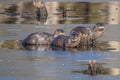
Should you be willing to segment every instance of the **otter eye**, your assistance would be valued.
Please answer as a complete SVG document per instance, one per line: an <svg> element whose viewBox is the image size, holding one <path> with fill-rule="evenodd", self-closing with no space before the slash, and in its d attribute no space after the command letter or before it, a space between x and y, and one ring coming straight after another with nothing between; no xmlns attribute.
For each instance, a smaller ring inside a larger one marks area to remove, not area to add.
<svg viewBox="0 0 120 80"><path fill-rule="evenodd" d="M71 31L71 34L74 34L75 32L76 31Z"/></svg>

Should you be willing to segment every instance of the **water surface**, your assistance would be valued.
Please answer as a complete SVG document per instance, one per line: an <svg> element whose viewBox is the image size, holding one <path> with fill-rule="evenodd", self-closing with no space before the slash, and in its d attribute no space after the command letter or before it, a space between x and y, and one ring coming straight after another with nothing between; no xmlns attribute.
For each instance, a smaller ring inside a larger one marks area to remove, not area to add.
<svg viewBox="0 0 120 80"><path fill-rule="evenodd" d="M86 47L86 46L78 48L68 48L67 50L57 49L52 48L49 46L30 46L24 47L21 45L21 41L31 33L34 32L40 31L47 32L52 34L57 28L61 28L65 30L66 35L69 35L70 30L75 27L78 26L83 26L92 28L95 24L97 22L93 15L91 16L93 20L94 21L90 20L87 22L85 21L88 19L88 15L81 13L82 14L76 13L69 15L71 16L75 15L79 16L77 14L81 15L81 17L67 17L67 19L65 20L62 19L64 18L58 17L57 22L50 22L55 19L53 19L49 16L47 20L49 20L44 23L38 22L34 17L33 19L29 18L21 18L19 14L17 15L11 16L13 15L3 14L1 12L0 17L4 18L6 19L0 19L1 24L0 25L0 75L0 79L3 80L55 80L115 80L119 80L120 76L120 63L119 65L120 59L120 35L117 34L120 34L120 29L119 24L108 24L107 23L105 32L102 37L98 40L98 43L96 47ZM102 65L103 68L101 73L96 75L91 75L84 72L88 70L88 66L89 60L96 60L97 63ZM7 0L3 1L0 1L1 5L0 9L4 10L5 5L9 5L7 4L3 5L3 2L8 3ZM32 5L32 2L27 2L26 4ZM76 7L71 7L71 8L76 10ZM104 22L104 20L103 19L99 19L99 20ZM87 3L81 3L80 4L84 5ZM97 8L97 12L95 9L95 12L99 13ZM72 3L67 3L68 6ZM18 9L14 12L16 12L21 9ZM32 14L34 14L35 16L34 9ZM101 14L106 15L106 12ZM14 21L11 21L11 17L12 19ZM18 1L20 0L16 0L14 1ZM106 9L105 7L102 9ZM20 14L23 12L19 12ZM96 5L96 2L95 4L92 5ZM49 15L53 16L52 14ZM61 2L60 5L62 5ZM22 7L25 8L27 7Z"/></svg>

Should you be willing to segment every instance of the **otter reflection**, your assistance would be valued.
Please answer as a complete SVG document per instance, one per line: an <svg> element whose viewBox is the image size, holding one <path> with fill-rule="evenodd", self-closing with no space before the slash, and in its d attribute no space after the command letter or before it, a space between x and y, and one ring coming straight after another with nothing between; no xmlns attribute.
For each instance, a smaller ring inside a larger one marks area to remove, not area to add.
<svg viewBox="0 0 120 80"><path fill-rule="evenodd" d="M90 51L92 47L92 51L93 50L97 51L95 50L100 51L105 51L106 50L106 46L105 45L103 46L104 45L94 46L90 47L92 46L85 46L79 47L75 48L77 47L73 48L68 47L64 48L59 47L48 45L22 45L25 50L33 50L46 51L50 50L57 51L69 51L74 53L78 53L82 51ZM102 42L101 44L103 44Z"/></svg>
<svg viewBox="0 0 120 80"><path fill-rule="evenodd" d="M90 51L92 47L92 50L99 51L107 51L105 50L109 51L110 49L109 47L112 47L107 43L109 42L98 42L100 43L95 46L90 47L92 46L83 46L76 48L64 48L66 49L58 47L49 45L44 44L46 45L28 45L20 44L24 41L20 40L7 40L3 41L0 41L0 48L12 49L19 50L24 50L22 49L30 50L54 50L52 51L56 50L69 51L70 51L74 53L77 53L81 51ZM109 50L107 49L109 48Z"/></svg>
<svg viewBox="0 0 120 80"><path fill-rule="evenodd" d="M33 1L33 4L36 8L36 17L37 21L42 21L46 22L48 14L47 9L44 3L40 1Z"/></svg>
<svg viewBox="0 0 120 80"><path fill-rule="evenodd" d="M26 50L34 50L45 51L52 50L51 46L49 45L23 45L23 48Z"/></svg>

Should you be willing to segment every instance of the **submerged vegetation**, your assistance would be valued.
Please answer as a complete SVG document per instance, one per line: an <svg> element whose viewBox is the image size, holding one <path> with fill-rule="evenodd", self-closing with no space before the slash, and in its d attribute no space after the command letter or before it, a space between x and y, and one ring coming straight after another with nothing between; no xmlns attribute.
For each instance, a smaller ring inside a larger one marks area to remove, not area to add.
<svg viewBox="0 0 120 80"><path fill-rule="evenodd" d="M21 42L20 40L7 40L5 41L1 41L0 44L1 42L0 48L13 49L20 49L21 51L22 47Z"/></svg>

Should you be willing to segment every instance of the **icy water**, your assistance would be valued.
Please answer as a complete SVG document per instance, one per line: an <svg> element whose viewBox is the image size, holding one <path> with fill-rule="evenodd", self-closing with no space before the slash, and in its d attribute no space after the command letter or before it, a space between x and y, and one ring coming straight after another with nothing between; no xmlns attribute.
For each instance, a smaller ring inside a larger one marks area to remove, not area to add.
<svg viewBox="0 0 120 80"><path fill-rule="evenodd" d="M74 27L79 26L79 25L89 27L93 27L97 21L96 22L96 18L99 18L100 22L105 20L99 16L95 17L95 15L91 15L87 14L83 15L84 13L79 14L79 11L74 14L70 14L77 10L85 9L83 8L79 9L74 6L69 8L68 6L66 8L72 11L67 13L69 16L65 19L58 15L53 15L57 13L58 12L52 13L54 14L50 13L50 14L45 22L38 22L35 18L35 17L30 18L25 16L24 18L21 17L22 11L18 11L21 10L27 10L22 8L26 7L25 6L20 9L21 7L14 12L16 13L10 12L9 14L5 12L6 5L10 6L7 1L8 0L4 0L7 2L2 1L1 3L1 7L0 9L2 10L0 15L1 19L0 20L1 24L0 25L0 80L119 80L120 78L120 34L120 25L118 24L106 24L106 28L105 32L101 38L99 39L98 44L96 47L88 47L72 48L66 50L58 49L54 49L49 46L31 46L23 47L21 44L21 40L22 40L31 33L33 32L40 31L51 33L53 33L57 28L61 28L65 30L66 35L69 35L70 30ZM96 60L96 63L101 64L103 68L102 69L100 74L95 75L87 74L86 72L88 69L88 64L90 60ZM103 13L99 13L99 10L96 11L90 14L102 14L102 16L106 16L106 12L103 11ZM31 10L31 11L34 17L34 10ZM56 16L55 21L52 16ZM84 7L85 3L81 3ZM30 4L33 2L27 2ZM67 4L67 5L71 5L71 3ZM92 5L96 6L96 3ZM60 7L56 7L57 10ZM90 16L88 21L88 15ZM106 10L105 6L103 9ZM62 4L60 3L60 5L64 5ZM107 20L106 23L108 23ZM17 1L19 0L14 0Z"/></svg>

